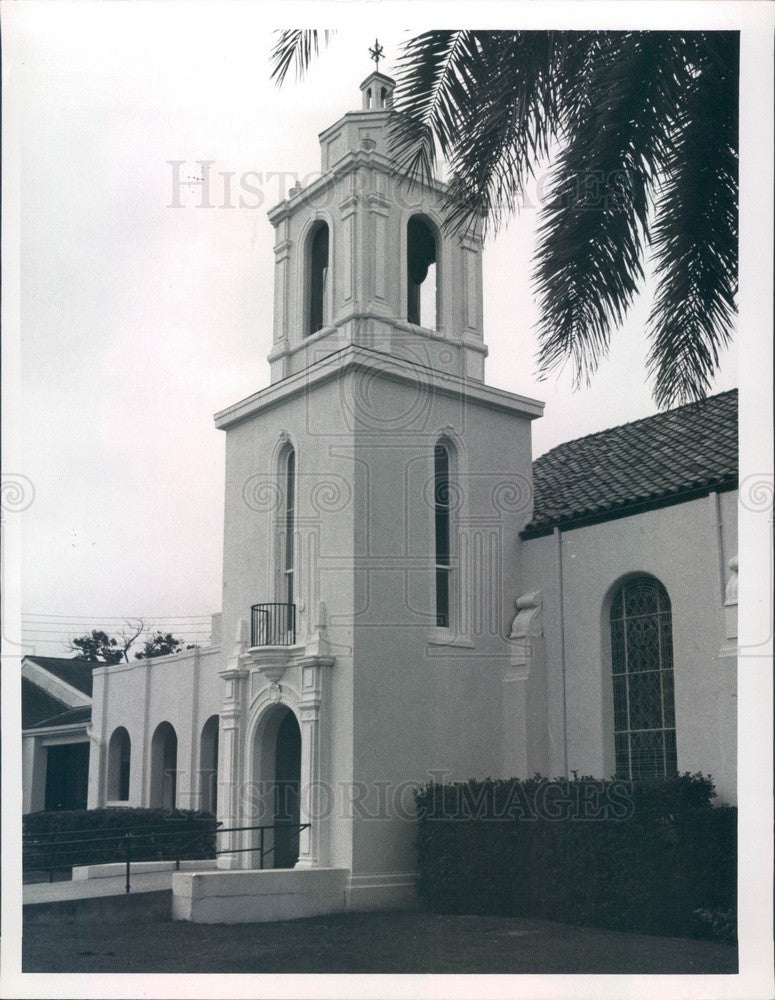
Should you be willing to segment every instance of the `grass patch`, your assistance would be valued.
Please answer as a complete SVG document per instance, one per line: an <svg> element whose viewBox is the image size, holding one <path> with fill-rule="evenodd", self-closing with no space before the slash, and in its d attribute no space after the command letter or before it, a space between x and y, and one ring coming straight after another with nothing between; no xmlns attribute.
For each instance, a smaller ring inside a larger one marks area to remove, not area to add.
<svg viewBox="0 0 775 1000"><path fill-rule="evenodd" d="M578 927L535 919L503 916L434 914L423 912L347 913L295 921L240 925L209 925L138 917L137 908L107 920L87 914L26 924L23 941L23 972L164 973L346 973L423 974L616 973L727 974L737 972L737 948L718 942L637 935L603 929Z"/></svg>

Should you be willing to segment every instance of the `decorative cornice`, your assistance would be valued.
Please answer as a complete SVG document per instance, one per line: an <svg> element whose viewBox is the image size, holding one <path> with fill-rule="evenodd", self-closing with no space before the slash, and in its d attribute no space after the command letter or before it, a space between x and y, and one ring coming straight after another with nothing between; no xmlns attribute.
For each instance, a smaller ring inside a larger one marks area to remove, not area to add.
<svg viewBox="0 0 775 1000"><path fill-rule="evenodd" d="M377 372L388 378L416 387L418 370L424 374L431 373L434 394L459 399L463 397L469 401L533 419L542 415L544 404L536 400L467 379L423 367L359 345L348 344L303 370L292 375L217 413L214 418L217 429L225 429L294 396L308 392L312 387L341 377L347 372L354 369Z"/></svg>
<svg viewBox="0 0 775 1000"><path fill-rule="evenodd" d="M358 149L344 154L334 165L307 187L273 207L267 214L270 222L275 226L312 199L314 199L328 187L360 168L375 168L393 178L398 174L395 163L383 154L375 150ZM447 192L447 185L435 179L430 182L417 180L411 183L423 190L442 196Z"/></svg>

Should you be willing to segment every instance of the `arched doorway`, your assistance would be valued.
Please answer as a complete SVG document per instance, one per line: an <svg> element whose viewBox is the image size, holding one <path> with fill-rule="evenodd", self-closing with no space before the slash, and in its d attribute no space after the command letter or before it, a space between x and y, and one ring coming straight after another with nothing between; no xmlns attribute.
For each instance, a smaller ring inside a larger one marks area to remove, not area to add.
<svg viewBox="0 0 775 1000"><path fill-rule="evenodd" d="M299 857L299 831L293 827L299 825L299 795L301 760L301 737L299 725L293 712L287 711L280 724L276 739L275 772L275 840L274 863L272 867L283 868L293 867Z"/></svg>
<svg viewBox="0 0 775 1000"><path fill-rule="evenodd" d="M176 801L177 739L174 727L166 721L159 724L153 735L151 743L151 767L150 804L152 808L174 809Z"/></svg>
<svg viewBox="0 0 775 1000"><path fill-rule="evenodd" d="M300 787L301 759L301 734L296 716L287 706L273 705L266 711L256 732L254 748L254 772L260 792L260 817L253 821L266 826L263 839L265 868L288 868L294 866L299 857ZM261 862L257 853L252 862L257 868ZM259 847L261 837L257 833L253 846Z"/></svg>
<svg viewBox="0 0 775 1000"><path fill-rule="evenodd" d="M207 720L202 730L200 745L200 809L217 816L217 785L218 761L219 717L215 714Z"/></svg>

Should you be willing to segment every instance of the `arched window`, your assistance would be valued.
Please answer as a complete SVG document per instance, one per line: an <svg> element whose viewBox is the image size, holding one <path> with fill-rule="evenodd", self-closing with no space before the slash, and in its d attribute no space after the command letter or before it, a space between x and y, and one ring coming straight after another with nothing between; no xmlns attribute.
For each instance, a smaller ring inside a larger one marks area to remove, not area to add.
<svg viewBox="0 0 775 1000"><path fill-rule="evenodd" d="M434 518L435 540L435 611L437 628L452 628L452 568L450 498L450 449L444 441L438 441L434 450Z"/></svg>
<svg viewBox="0 0 775 1000"><path fill-rule="evenodd" d="M152 808L174 809L176 802L177 754L177 736L172 725L166 721L159 724L154 732L151 742L151 763L150 804Z"/></svg>
<svg viewBox="0 0 775 1000"><path fill-rule="evenodd" d="M295 585L295 518L296 498L295 467L296 463L294 447L288 446L283 453L281 464L281 473L283 480L285 505L284 514L283 539L283 574L282 587L283 599L289 607L288 614L291 615L290 606L294 604Z"/></svg>
<svg viewBox="0 0 775 1000"><path fill-rule="evenodd" d="M380 105L382 108L386 107L387 97L388 92L386 87L382 87L380 91Z"/></svg>
<svg viewBox="0 0 775 1000"><path fill-rule="evenodd" d="M125 727L118 727L111 736L108 749L107 790L107 801L127 801L129 796L130 761L131 744L129 735Z"/></svg>
<svg viewBox="0 0 775 1000"><path fill-rule="evenodd" d="M200 742L200 809L215 815L217 814L217 783L218 761L219 715L212 715L206 722L202 730Z"/></svg>
<svg viewBox="0 0 775 1000"><path fill-rule="evenodd" d="M372 91L369 87L366 92L366 108L371 110L372 104Z"/></svg>
<svg viewBox="0 0 775 1000"><path fill-rule="evenodd" d="M429 329L437 329L437 241L435 232L427 220L420 216L414 216L408 221L407 232L407 319L409 323L423 326Z"/></svg>
<svg viewBox="0 0 775 1000"><path fill-rule="evenodd" d="M615 594L610 613L616 773L620 777L632 780L671 775L677 772L671 609L669 598L664 586L652 576L638 576L626 582Z"/></svg>
<svg viewBox="0 0 775 1000"><path fill-rule="evenodd" d="M308 311L307 335L320 331L328 320L328 280L329 258L329 228L325 222L319 222L311 234L309 245Z"/></svg>

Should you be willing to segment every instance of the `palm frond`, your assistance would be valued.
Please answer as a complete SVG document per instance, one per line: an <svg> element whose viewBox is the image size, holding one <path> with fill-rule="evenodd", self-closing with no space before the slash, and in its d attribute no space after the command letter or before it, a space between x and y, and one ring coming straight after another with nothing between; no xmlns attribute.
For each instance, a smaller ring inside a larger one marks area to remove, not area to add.
<svg viewBox="0 0 775 1000"><path fill-rule="evenodd" d="M649 199L655 176L667 160L673 118L685 68L674 35L652 31L600 34L582 80L570 91L566 143L557 161L539 235L535 284L540 300L538 369L542 377L572 359L576 384L587 381L607 352L612 330L622 323L643 279L642 256L649 233Z"/></svg>
<svg viewBox="0 0 775 1000"><path fill-rule="evenodd" d="M450 92L459 90L454 66L468 47L471 32L459 31L430 31L414 36L404 43L398 65L394 111L389 124L389 141L397 170L411 180L427 182L433 177L437 160L436 143L440 144L442 155L446 153L455 115L455 102Z"/></svg>
<svg viewBox="0 0 775 1000"><path fill-rule="evenodd" d="M710 388L721 350L730 342L736 306L737 277L738 105L738 37L732 33L714 33L692 38L691 76L668 165L653 236L658 287L648 324L650 344L648 370L655 383L655 399L662 408L703 398Z"/></svg>
<svg viewBox="0 0 775 1000"><path fill-rule="evenodd" d="M315 29L290 29L277 32L278 38L273 47L271 55L272 72L271 77L278 86L282 85L291 66L295 66L295 73L297 80L302 77L312 61L318 54L321 44L327 45L333 32L329 30L319 31Z"/></svg>
<svg viewBox="0 0 775 1000"><path fill-rule="evenodd" d="M482 216L494 230L511 214L522 199L524 188L561 130L566 111L568 86L576 77L586 55L582 38L554 32L489 32L477 34L481 55L476 82L467 101L460 109L457 139L450 158L453 178L448 199L448 227L454 230L467 227L475 216Z"/></svg>
<svg viewBox="0 0 775 1000"><path fill-rule="evenodd" d="M421 180L432 174L437 150L448 160L452 173L445 225L454 231L487 216L495 224L510 208L532 170L536 159L545 153L559 120L563 80L564 60L576 56L578 47L568 43L566 34L549 32L457 31L431 31L414 37L405 42L399 67L395 117L391 125L391 145L399 169Z"/></svg>

